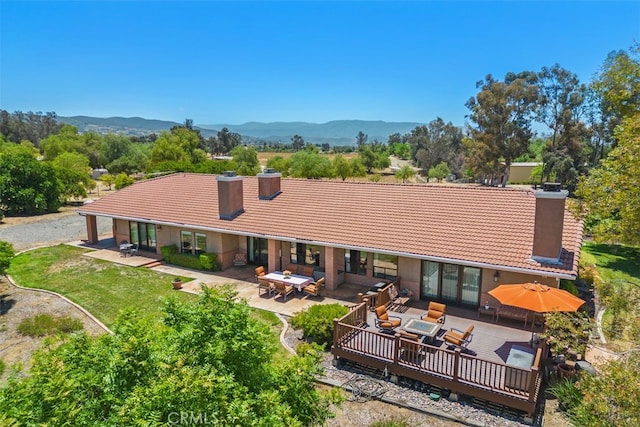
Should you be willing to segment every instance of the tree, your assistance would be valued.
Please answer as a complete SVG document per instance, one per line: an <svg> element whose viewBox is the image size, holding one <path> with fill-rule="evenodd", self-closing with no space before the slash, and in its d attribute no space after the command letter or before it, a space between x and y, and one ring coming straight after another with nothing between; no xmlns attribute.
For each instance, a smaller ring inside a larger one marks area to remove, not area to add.
<svg viewBox="0 0 640 427"><path fill-rule="evenodd" d="M318 370L318 352L309 346L302 346L299 354L285 360L275 356L277 341L267 325L256 319L246 303L237 302L237 293L227 288L213 290L205 287L197 304L180 302L174 298L165 303L162 324L142 319L130 312L121 314L113 328L114 334L92 339L83 334L70 335L61 343L44 347L34 358L29 375L13 377L0 391L0 413L27 425L139 425L167 425L176 423L182 413L200 417L200 422L190 419L187 424L203 423L204 413L211 425L292 425L321 425L329 416L329 396L318 391L313 383Z"/></svg>
<svg viewBox="0 0 640 427"><path fill-rule="evenodd" d="M128 175L124 173L120 173L115 177L114 181L116 190L119 190L133 184L135 182L133 178L129 177Z"/></svg>
<svg viewBox="0 0 640 427"><path fill-rule="evenodd" d="M233 157L233 161L236 165L238 174L248 176L254 176L261 171L256 151L253 147L237 146L230 153Z"/></svg>
<svg viewBox="0 0 640 427"><path fill-rule="evenodd" d="M217 143L219 147L221 153L229 153L232 149L241 144L242 140L241 136L237 133L231 132L224 126L217 134Z"/></svg>
<svg viewBox="0 0 640 427"><path fill-rule="evenodd" d="M348 178L352 176L353 172L352 168L349 162L340 154L338 154L333 158L332 163L333 175L341 178L343 182Z"/></svg>
<svg viewBox="0 0 640 427"><path fill-rule="evenodd" d="M301 150L305 147L305 143L304 140L302 136L296 134L291 138L293 151L297 151Z"/></svg>
<svg viewBox="0 0 640 427"><path fill-rule="evenodd" d="M489 163L496 169L501 159L505 162L505 175L502 185L506 186L509 169L513 160L527 151L529 142L533 134L530 128L532 112L537 98L537 92L535 84L535 73L525 72L518 74L508 73L503 81L497 81L490 75L475 85L482 90L465 104L471 112L469 118L476 126L469 126L469 131L475 154Z"/></svg>
<svg viewBox="0 0 640 427"><path fill-rule="evenodd" d="M0 275L5 275L11 263L12 258L16 255L13 247L11 243L4 241L0 241Z"/></svg>
<svg viewBox="0 0 640 427"><path fill-rule="evenodd" d="M603 65L599 74L591 85L596 93L600 102L600 113L604 128L605 134L604 138L611 142L615 140L615 128L621 123L624 118L631 117L640 111L640 43L636 42L631 47L628 52L623 50L610 52Z"/></svg>
<svg viewBox="0 0 640 427"><path fill-rule="evenodd" d="M56 157L64 152L83 152L83 142L77 128L71 125L64 125L57 134L53 134L42 140L40 144L44 154L44 160L52 160Z"/></svg>
<svg viewBox="0 0 640 427"><path fill-rule="evenodd" d="M365 145L367 144L368 136L364 133L361 131L359 131L356 137L356 149L359 150Z"/></svg>
<svg viewBox="0 0 640 427"><path fill-rule="evenodd" d="M298 151L291 158L291 176L299 178L318 179L331 176L332 171L330 160L326 157L319 154L315 149Z"/></svg>
<svg viewBox="0 0 640 427"><path fill-rule="evenodd" d="M67 198L81 198L87 196L87 189L89 189L92 181L89 175L91 169L89 165L89 159L85 156L79 153L71 152L66 152L61 154L53 160L52 165L54 166L56 175L61 185L61 195L63 203Z"/></svg>
<svg viewBox="0 0 640 427"><path fill-rule="evenodd" d="M273 156L267 160L267 165L266 163L267 168L271 168L278 172L282 174L283 177L287 177L290 175L291 159L289 158L285 158L281 156Z"/></svg>
<svg viewBox="0 0 640 427"><path fill-rule="evenodd" d="M100 178L100 179L104 184L108 186L107 190L111 190L111 186L115 183L115 178L113 175L109 174L103 174Z"/></svg>
<svg viewBox="0 0 640 427"><path fill-rule="evenodd" d="M404 165L395 173L395 177L405 183L410 179L416 175L415 171L412 167L408 165Z"/></svg>
<svg viewBox="0 0 640 427"><path fill-rule="evenodd" d="M536 108L536 117L538 121L547 125L551 131L551 135L543 153L544 166L543 171L548 181L551 174L555 175L557 180L573 190L577 177L585 171L585 164L587 159L585 143L588 139L588 131L585 125L581 120L581 115L586 93L586 87L580 84L576 75L556 64L552 68L543 67L538 74L538 100Z"/></svg>
<svg viewBox="0 0 640 427"><path fill-rule="evenodd" d="M57 178L53 167L46 163L38 161L29 149L19 146L0 153L0 205L5 213L10 216L23 215L34 215L57 211L60 206L60 184Z"/></svg>
<svg viewBox="0 0 640 427"><path fill-rule="evenodd" d="M592 169L588 177L581 179L578 185L577 195L582 198L583 208L591 222L596 223L593 232L597 240L611 240L634 245L640 244L640 161L640 112L634 116L624 119L621 125L616 129L615 136L618 144L601 163L600 167Z"/></svg>
<svg viewBox="0 0 640 427"><path fill-rule="evenodd" d="M428 174L429 178L435 178L439 182L443 179L447 177L451 172L446 163L443 162L429 169Z"/></svg>

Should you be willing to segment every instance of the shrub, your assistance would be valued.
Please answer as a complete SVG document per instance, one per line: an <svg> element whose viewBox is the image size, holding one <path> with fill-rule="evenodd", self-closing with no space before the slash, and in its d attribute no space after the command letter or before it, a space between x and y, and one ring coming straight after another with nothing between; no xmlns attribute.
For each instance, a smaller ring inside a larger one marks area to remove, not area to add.
<svg viewBox="0 0 640 427"><path fill-rule="evenodd" d="M558 399L559 407L561 410L566 412L570 411L581 403L583 396L581 391L577 388L574 380L568 379L561 379L548 388L549 393Z"/></svg>
<svg viewBox="0 0 640 427"><path fill-rule="evenodd" d="M18 325L17 331L23 335L35 337L40 337L61 332L67 333L82 329L83 325L81 321L68 316L64 317L55 317L48 314L40 314L24 320Z"/></svg>
<svg viewBox="0 0 640 427"><path fill-rule="evenodd" d="M1 377L4 372L5 367L4 360L0 359L0 375Z"/></svg>
<svg viewBox="0 0 640 427"><path fill-rule="evenodd" d="M312 337L315 342L325 346L331 344L333 336L333 320L341 317L348 313L348 308L340 304L328 304L326 305L315 305L304 311L296 313L292 318L291 322L294 328L302 329L305 336Z"/></svg>
<svg viewBox="0 0 640 427"><path fill-rule="evenodd" d="M178 250L177 245L173 244L169 245L163 246L160 249L164 259L167 263L171 263L171 259L174 254L178 253Z"/></svg>
<svg viewBox="0 0 640 427"><path fill-rule="evenodd" d="M202 269L210 271L219 271L221 268L220 264L217 259L217 255L213 253L204 253L199 255L199 259Z"/></svg>
<svg viewBox="0 0 640 427"><path fill-rule="evenodd" d="M183 267L198 270L202 270L199 256L191 254L183 253L176 253L171 255L169 263Z"/></svg>
<svg viewBox="0 0 640 427"><path fill-rule="evenodd" d="M135 182L133 178L129 177L126 173L121 173L116 176L114 181L115 183L115 189L118 190L128 186L134 183Z"/></svg>
<svg viewBox="0 0 640 427"><path fill-rule="evenodd" d="M11 243L0 240L0 275L4 275L9 267L11 263L11 261L15 255L14 249Z"/></svg>

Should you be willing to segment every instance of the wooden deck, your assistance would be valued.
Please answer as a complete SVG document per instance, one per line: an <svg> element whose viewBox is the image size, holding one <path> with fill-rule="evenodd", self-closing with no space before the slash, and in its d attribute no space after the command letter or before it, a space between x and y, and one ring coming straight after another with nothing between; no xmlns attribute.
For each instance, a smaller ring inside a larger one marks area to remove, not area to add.
<svg viewBox="0 0 640 427"><path fill-rule="evenodd" d="M381 370L386 370L391 375L407 377L461 394L497 403L532 414L535 410L541 386L540 364L543 348L535 348L535 359L532 369L524 369L506 365L506 359L513 344L528 346L531 332L499 325L483 319L473 319L448 315L444 329L465 329L471 323L475 324L474 337L468 351L450 349L437 337L432 344L419 343L401 338L399 334L380 333L369 325L374 325L372 315L364 303L357 306L349 314L335 321L332 352L336 358L349 360ZM420 310L411 309L401 315L404 325L409 317L420 317Z"/></svg>

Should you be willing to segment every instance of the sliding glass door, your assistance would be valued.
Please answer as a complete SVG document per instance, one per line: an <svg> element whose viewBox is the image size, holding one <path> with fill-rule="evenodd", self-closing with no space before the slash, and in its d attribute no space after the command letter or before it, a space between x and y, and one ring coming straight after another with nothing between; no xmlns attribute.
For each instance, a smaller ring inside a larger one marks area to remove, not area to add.
<svg viewBox="0 0 640 427"><path fill-rule="evenodd" d="M136 222L130 222L130 242L137 245L140 250L152 252L156 252L157 243L156 238L156 228L155 224L142 223Z"/></svg>
<svg viewBox="0 0 640 427"><path fill-rule="evenodd" d="M422 261L422 270L421 299L445 301L453 304L470 305L479 305L481 278L481 270L480 268L428 261Z"/></svg>

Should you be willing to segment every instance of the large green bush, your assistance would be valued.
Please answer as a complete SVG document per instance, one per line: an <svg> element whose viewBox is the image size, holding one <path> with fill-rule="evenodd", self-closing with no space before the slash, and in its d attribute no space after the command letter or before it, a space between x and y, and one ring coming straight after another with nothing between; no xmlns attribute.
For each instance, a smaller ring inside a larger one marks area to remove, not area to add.
<svg viewBox="0 0 640 427"><path fill-rule="evenodd" d="M164 259L167 263L183 267L197 270L216 271L220 270L221 266L217 259L217 255L213 253L204 253L199 255L195 255L188 253L179 253L177 245L174 244L161 247L160 250Z"/></svg>
<svg viewBox="0 0 640 427"><path fill-rule="evenodd" d="M325 346L331 344L333 336L333 320L341 317L348 313L348 308L340 304L323 304L311 306L308 310L296 313L291 320L293 327L298 329L302 329L305 336L310 337L317 343Z"/></svg>
<svg viewBox="0 0 640 427"><path fill-rule="evenodd" d="M15 255L14 249L12 244L8 242L0 240L0 275L4 275L9 267L11 263L11 261Z"/></svg>

